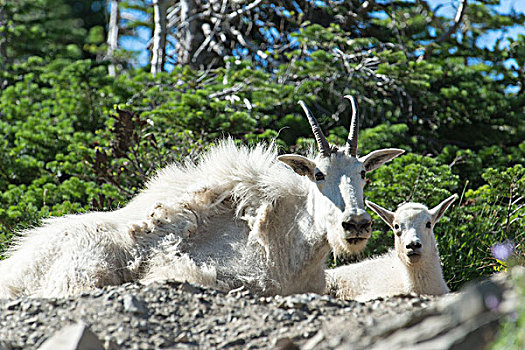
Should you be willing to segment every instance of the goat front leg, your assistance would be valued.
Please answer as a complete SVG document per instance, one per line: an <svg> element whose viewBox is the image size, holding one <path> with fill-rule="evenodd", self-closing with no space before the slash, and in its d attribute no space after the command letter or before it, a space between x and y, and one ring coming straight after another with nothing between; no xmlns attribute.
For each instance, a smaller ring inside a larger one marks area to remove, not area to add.
<svg viewBox="0 0 525 350"><path fill-rule="evenodd" d="M196 232L198 227L198 218L195 212L190 209L186 203L181 202L170 204L156 203L152 209L147 213L145 220L129 225L129 234L134 237L151 234L161 235L165 233L172 233L183 238L188 238Z"/></svg>
<svg viewBox="0 0 525 350"><path fill-rule="evenodd" d="M158 234L169 233L173 233L183 238L188 238L197 232L199 224L205 222L206 218L221 210L222 205L230 196L229 188L218 186L212 189L207 187L193 190L183 195L179 201L171 203L165 203L159 202L155 204L152 210L148 211L145 220L131 225L129 231L132 235L156 232Z"/></svg>
<svg viewBox="0 0 525 350"><path fill-rule="evenodd" d="M248 225L251 229L249 236L249 241L258 243L264 248L266 256L267 261L271 260L270 259L270 253L268 235L268 231L269 221L270 215L273 209L273 204L269 203L265 203L260 206L255 212L255 216L245 215L242 219L246 220Z"/></svg>

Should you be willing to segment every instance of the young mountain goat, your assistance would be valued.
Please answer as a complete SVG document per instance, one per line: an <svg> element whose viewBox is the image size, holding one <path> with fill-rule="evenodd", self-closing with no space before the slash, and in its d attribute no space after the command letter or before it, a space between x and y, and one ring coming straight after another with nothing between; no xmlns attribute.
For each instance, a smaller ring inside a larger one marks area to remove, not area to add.
<svg viewBox="0 0 525 350"><path fill-rule="evenodd" d="M395 250L391 250L383 255L357 263L340 267L326 271L327 279L327 293L343 299L353 299L361 302L377 298L414 292L419 294L440 295L449 291L443 278L440 259L433 231L433 227L447 209L456 199L458 195L452 195L430 211L423 205L415 203L408 203L401 206L394 213L385 209L374 203L366 201L367 206L379 215L393 230L395 234Z"/></svg>
<svg viewBox="0 0 525 350"><path fill-rule="evenodd" d="M223 141L204 155L198 164L174 164L160 171L127 206L112 212L98 212L47 219L43 226L26 231L10 251L8 258L0 263L0 297L36 296L51 297L75 295L89 289L132 281L148 282L169 279L188 281L227 290L243 286L253 292L266 295L306 292L323 292L325 287L324 262L331 248L342 253L361 251L370 236L371 218L364 210L363 195L365 174L402 153L400 149L384 149L356 158L358 113L354 100L350 97L353 109L352 126L346 147L340 148L329 145L317 122L305 105L301 103L312 127L320 153L313 159L295 155L277 156L275 148L259 145L251 149L236 146L232 140Z"/></svg>

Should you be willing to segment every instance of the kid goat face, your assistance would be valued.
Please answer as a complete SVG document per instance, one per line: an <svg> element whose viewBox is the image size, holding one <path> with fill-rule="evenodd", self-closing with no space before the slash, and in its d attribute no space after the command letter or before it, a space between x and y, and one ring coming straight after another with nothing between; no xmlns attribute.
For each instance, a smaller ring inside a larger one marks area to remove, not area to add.
<svg viewBox="0 0 525 350"><path fill-rule="evenodd" d="M367 206L380 216L382 220L390 226L394 232L395 236L395 249L400 259L408 265L417 264L425 254L435 254L437 250L435 238L433 232L433 227L442 216L448 207L459 197L456 194L446 199L430 210L424 205L415 203L406 203L399 207L396 212L392 212L370 201L366 201Z"/></svg>

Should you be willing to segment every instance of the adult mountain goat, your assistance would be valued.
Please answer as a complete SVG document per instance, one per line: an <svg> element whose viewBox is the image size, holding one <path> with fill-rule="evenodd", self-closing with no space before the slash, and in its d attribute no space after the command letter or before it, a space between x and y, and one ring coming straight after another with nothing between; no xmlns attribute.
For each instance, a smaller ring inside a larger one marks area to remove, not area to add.
<svg viewBox="0 0 525 350"><path fill-rule="evenodd" d="M395 249L377 257L326 271L327 277L327 292L343 299L353 299L359 301L365 301L380 297L411 293L435 295L447 294L449 290L443 278L441 263L433 231L433 227L452 203L457 199L457 195L452 195L430 210L426 206L416 203L406 203L399 207L394 213L372 202L366 201L367 206L379 215L392 229L395 235Z"/></svg>
<svg viewBox="0 0 525 350"><path fill-rule="evenodd" d="M174 164L160 171L127 206L112 212L98 212L47 219L43 226L26 231L11 249L8 258L0 263L0 297L32 296L51 297L75 295L92 288L141 280L147 282L168 279L182 280L227 290L243 286L256 293L267 295L303 292L323 292L325 287L324 262L331 247L337 252L354 252L362 249L370 235L371 217L364 211L363 194L365 174L402 153L400 149L383 149L358 158L356 152L357 147L358 113L354 100L350 98L353 107L352 126L346 146L341 148L329 145L315 119L304 104L300 103L309 119L320 153L312 159L297 155L277 156L275 148L261 145L251 148L235 146L232 140L223 141L213 148L196 164Z"/></svg>

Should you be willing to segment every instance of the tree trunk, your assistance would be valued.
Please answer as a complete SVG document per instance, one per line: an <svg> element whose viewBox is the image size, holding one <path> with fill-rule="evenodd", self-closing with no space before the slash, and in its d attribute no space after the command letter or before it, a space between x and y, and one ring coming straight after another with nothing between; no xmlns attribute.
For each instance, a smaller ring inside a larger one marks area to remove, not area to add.
<svg viewBox="0 0 525 350"><path fill-rule="evenodd" d="M180 26L179 35L177 43L177 62L182 65L189 65L190 67L198 69L201 61L205 57L198 57L202 59L197 61L197 57L194 57L196 52L204 41L205 39L202 29L202 21L194 16L197 12L198 6L195 0L181 0L180 3L181 7L180 14ZM204 56L205 52L199 56Z"/></svg>
<svg viewBox="0 0 525 350"><path fill-rule="evenodd" d="M116 66L115 64L116 60L114 56L115 52L118 48L118 44L119 28L118 24L119 22L119 0L110 0L110 14L108 36L107 41L108 45L107 56L112 62L108 68L109 76L116 76Z"/></svg>
<svg viewBox="0 0 525 350"><path fill-rule="evenodd" d="M167 12L169 4L169 0L154 0L153 4L154 8L154 31L152 40L153 44L151 63L151 73L155 76L159 72L164 71L166 43L167 29Z"/></svg>
<svg viewBox="0 0 525 350"><path fill-rule="evenodd" d="M8 29L7 31L8 21L5 6L0 0L0 29L2 26L4 31L3 35L0 35L0 68L5 71L5 67L8 62L7 51L7 37Z"/></svg>

